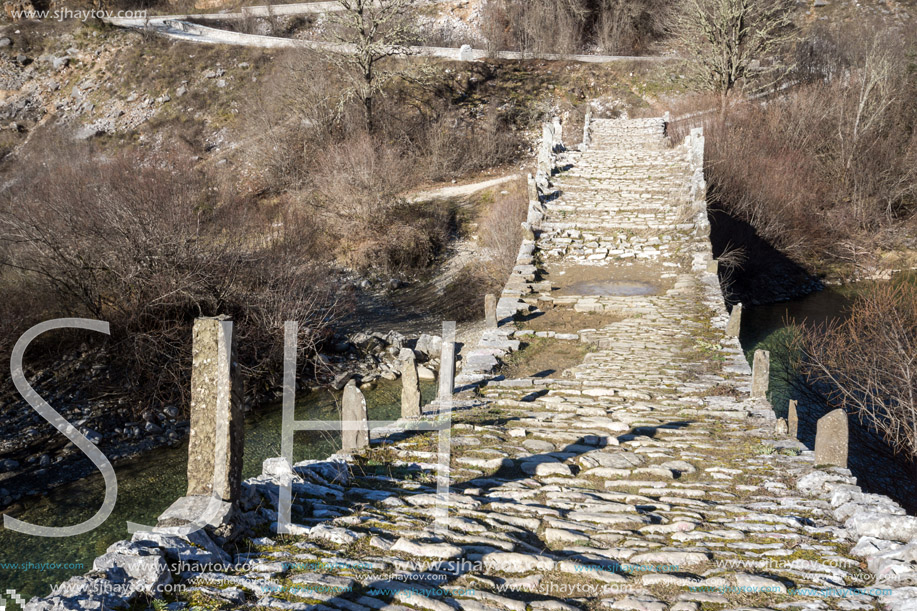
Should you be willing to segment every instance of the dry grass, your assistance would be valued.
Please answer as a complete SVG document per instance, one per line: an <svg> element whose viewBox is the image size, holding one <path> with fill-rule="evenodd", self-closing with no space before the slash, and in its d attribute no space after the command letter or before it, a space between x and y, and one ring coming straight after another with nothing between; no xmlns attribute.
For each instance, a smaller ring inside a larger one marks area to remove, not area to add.
<svg viewBox="0 0 917 611"><path fill-rule="evenodd" d="M519 351L512 354L500 371L507 379L513 379L529 377L543 377L560 378L565 370L581 364L587 353L595 349L593 345L567 340L558 340L551 338L531 338Z"/></svg>

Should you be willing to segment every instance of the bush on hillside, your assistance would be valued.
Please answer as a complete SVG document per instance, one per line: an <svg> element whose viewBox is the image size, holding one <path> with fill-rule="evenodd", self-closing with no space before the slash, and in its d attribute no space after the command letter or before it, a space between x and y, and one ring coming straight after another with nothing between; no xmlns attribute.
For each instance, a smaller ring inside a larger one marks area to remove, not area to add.
<svg viewBox="0 0 917 611"><path fill-rule="evenodd" d="M672 3L649 0L486 0L483 9L482 26L490 51L513 50L534 53L577 53L597 50L606 54L639 54L647 51L650 45L664 36Z"/></svg>
<svg viewBox="0 0 917 611"><path fill-rule="evenodd" d="M282 327L286 319L300 322L302 352L314 349L335 316L335 297L326 274L318 265L309 220L293 212L265 215L247 202L227 199L200 173L176 156L150 156L130 151L108 156L97 155L88 145L51 140L33 153L42 159L32 171L4 189L0 223L4 291L7 296L29 291L34 310L27 312L5 300L15 325L7 325L4 343L8 345L31 324L55 316L81 316L110 322L112 333L106 349L123 380L139 396L150 396L160 401L183 403L189 388L191 326L195 317L227 314L234 318L241 364L248 373L263 380L279 371L282 360Z"/></svg>
<svg viewBox="0 0 917 611"><path fill-rule="evenodd" d="M706 115L706 168L711 204L754 227L758 235L793 260L816 272L840 266L849 273L874 263L876 251L905 236L917 213L917 75L910 59L915 47L902 44L900 34L830 31L819 31L801 47L797 85L766 103L750 102L733 106L724 122L713 115ZM687 129L676 126L671 130L672 138L680 138Z"/></svg>

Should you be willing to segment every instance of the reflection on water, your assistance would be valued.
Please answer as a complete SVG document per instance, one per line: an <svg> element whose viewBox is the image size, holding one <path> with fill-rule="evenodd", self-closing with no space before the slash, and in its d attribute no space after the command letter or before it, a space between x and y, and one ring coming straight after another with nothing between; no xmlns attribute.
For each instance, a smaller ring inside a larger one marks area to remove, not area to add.
<svg viewBox="0 0 917 611"><path fill-rule="evenodd" d="M159 514L186 491L187 444L179 448L156 451L116 469L118 480L118 495L116 507L104 524L90 533L74 537L56 538L32 537L0 528L0 582L3 588L15 588L24 596L47 595L52 585L90 570L92 561L114 542L128 537L126 521L153 525ZM94 476L55 490L48 496L31 500L24 511L16 515L19 519L40 525L59 526L76 524L92 516L104 499L104 485L101 476ZM280 454L280 435L282 416L278 403L247 420L243 473L246 478L260 474L263 460ZM294 457L296 461L324 458L340 450L340 432L299 431L295 433ZM396 420L400 414L401 382L380 380L378 387L365 393L370 420ZM296 418L302 420L334 420L339 418L340 393L321 391L308 394L300 393L296 408ZM12 564L75 565L68 568L3 568ZM434 383L421 383L424 401L433 400L436 391Z"/></svg>
<svg viewBox="0 0 917 611"><path fill-rule="evenodd" d="M755 351L761 349L771 351L771 371L769 397L778 417L786 417L789 399L794 398L787 383L788 360L783 347L793 325L802 323L821 324L845 318L859 288L855 284L842 287L830 288L790 301L758 306L749 306L743 310L740 340L750 365Z"/></svg>

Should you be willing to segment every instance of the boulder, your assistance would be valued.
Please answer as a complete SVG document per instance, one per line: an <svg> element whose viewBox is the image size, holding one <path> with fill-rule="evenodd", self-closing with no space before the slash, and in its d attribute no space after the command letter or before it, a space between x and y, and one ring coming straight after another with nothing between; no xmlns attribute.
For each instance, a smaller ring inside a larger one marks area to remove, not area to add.
<svg viewBox="0 0 917 611"><path fill-rule="evenodd" d="M856 513L846 521L845 526L857 536L866 536L893 541L907 542L917 539L917 517L904 515L897 515L867 511Z"/></svg>
<svg viewBox="0 0 917 611"><path fill-rule="evenodd" d="M442 338L437 336L422 334L418 339L414 348L415 352L419 353L424 359L438 358L442 349Z"/></svg>
<svg viewBox="0 0 917 611"><path fill-rule="evenodd" d="M337 375L332 382L332 389L339 391L343 390L350 380L354 378L355 374L352 372L344 372Z"/></svg>

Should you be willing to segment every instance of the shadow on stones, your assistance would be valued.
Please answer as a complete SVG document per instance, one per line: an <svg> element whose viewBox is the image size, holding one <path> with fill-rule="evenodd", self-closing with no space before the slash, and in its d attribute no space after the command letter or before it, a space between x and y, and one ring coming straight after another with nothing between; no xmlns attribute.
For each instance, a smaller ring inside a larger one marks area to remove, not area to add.
<svg viewBox="0 0 917 611"><path fill-rule="evenodd" d="M619 441L630 441L640 436L644 436L654 438L659 430L677 430L687 428L693 421L684 420L668 423L657 426L646 426L636 427L632 429L632 433L617 437Z"/></svg>
<svg viewBox="0 0 917 611"><path fill-rule="evenodd" d="M406 571L400 574L401 579L382 579L353 584L352 590L322 601L335 607L348 609L364 595L387 603L405 602L397 593L405 591L435 599L451 599L440 590L446 586L452 587L463 576L478 568L475 561L484 553L502 550L480 543L450 542L465 550L461 559L432 561L425 571ZM523 463L564 463L584 454L618 446L609 443L609 435L585 435L556 451L516 458L504 458L496 473L456 483L451 487L458 494L472 489L481 491L473 496L486 504L495 502L516 504L520 501L512 496L483 496L487 490L532 479L522 468ZM494 521L506 524L506 536L516 552L550 557L555 562L565 560L595 567L599 570L617 573L625 577L632 577L617 560L579 550L554 550L535 532L494 515ZM359 486L378 486L379 480L367 481L356 474L356 480L350 489L343 489L348 507L340 508L348 513L370 506L373 501L358 501L370 491ZM435 492L431 486L417 486L413 478L400 480L388 479L388 491L402 499L414 494ZM653 427L637 427L630 432L616 437L619 442L642 436L654 436L660 429L673 430L687 427L691 421L676 421ZM529 603L553 598L549 595L520 589L500 592L500 596ZM553 515L562 520L577 508L555 508L527 499L526 512L544 510L544 515ZM650 519L650 525L664 521L654 514L657 505L651 501L633 505L637 515ZM419 543L440 543L449 539L434 536L413 539ZM506 424L516 418L497 418L486 423L492 426ZM487 579L498 585L507 584L507 579L489 574ZM697 579L695 574L679 572L672 575ZM312 524L323 523L327 520L308 520ZM370 533L384 534L373 528L369 528ZM584 528L584 538L588 538L589 530ZM608 500L595 495L595 501ZM569 465L577 473L577 465ZM590 493L585 490L582 495L589 497ZM614 530L629 530L622 526ZM601 581L596 581L597 587L601 587ZM409 481L413 487L403 485ZM596 553L603 547L596 547Z"/></svg>
<svg viewBox="0 0 917 611"><path fill-rule="evenodd" d="M542 203L548 203L554 201L558 199L563 195L563 190L557 189L550 193L543 195L541 199Z"/></svg>
<svg viewBox="0 0 917 611"><path fill-rule="evenodd" d="M849 434L848 467L864 492L887 495L900 504L911 515L917 515L917 485L906 465L899 461L885 441L861 424L856 416L849 416ZM818 419L834 409L814 394L811 393L798 404L799 429L797 438L809 449L814 449Z"/></svg>

